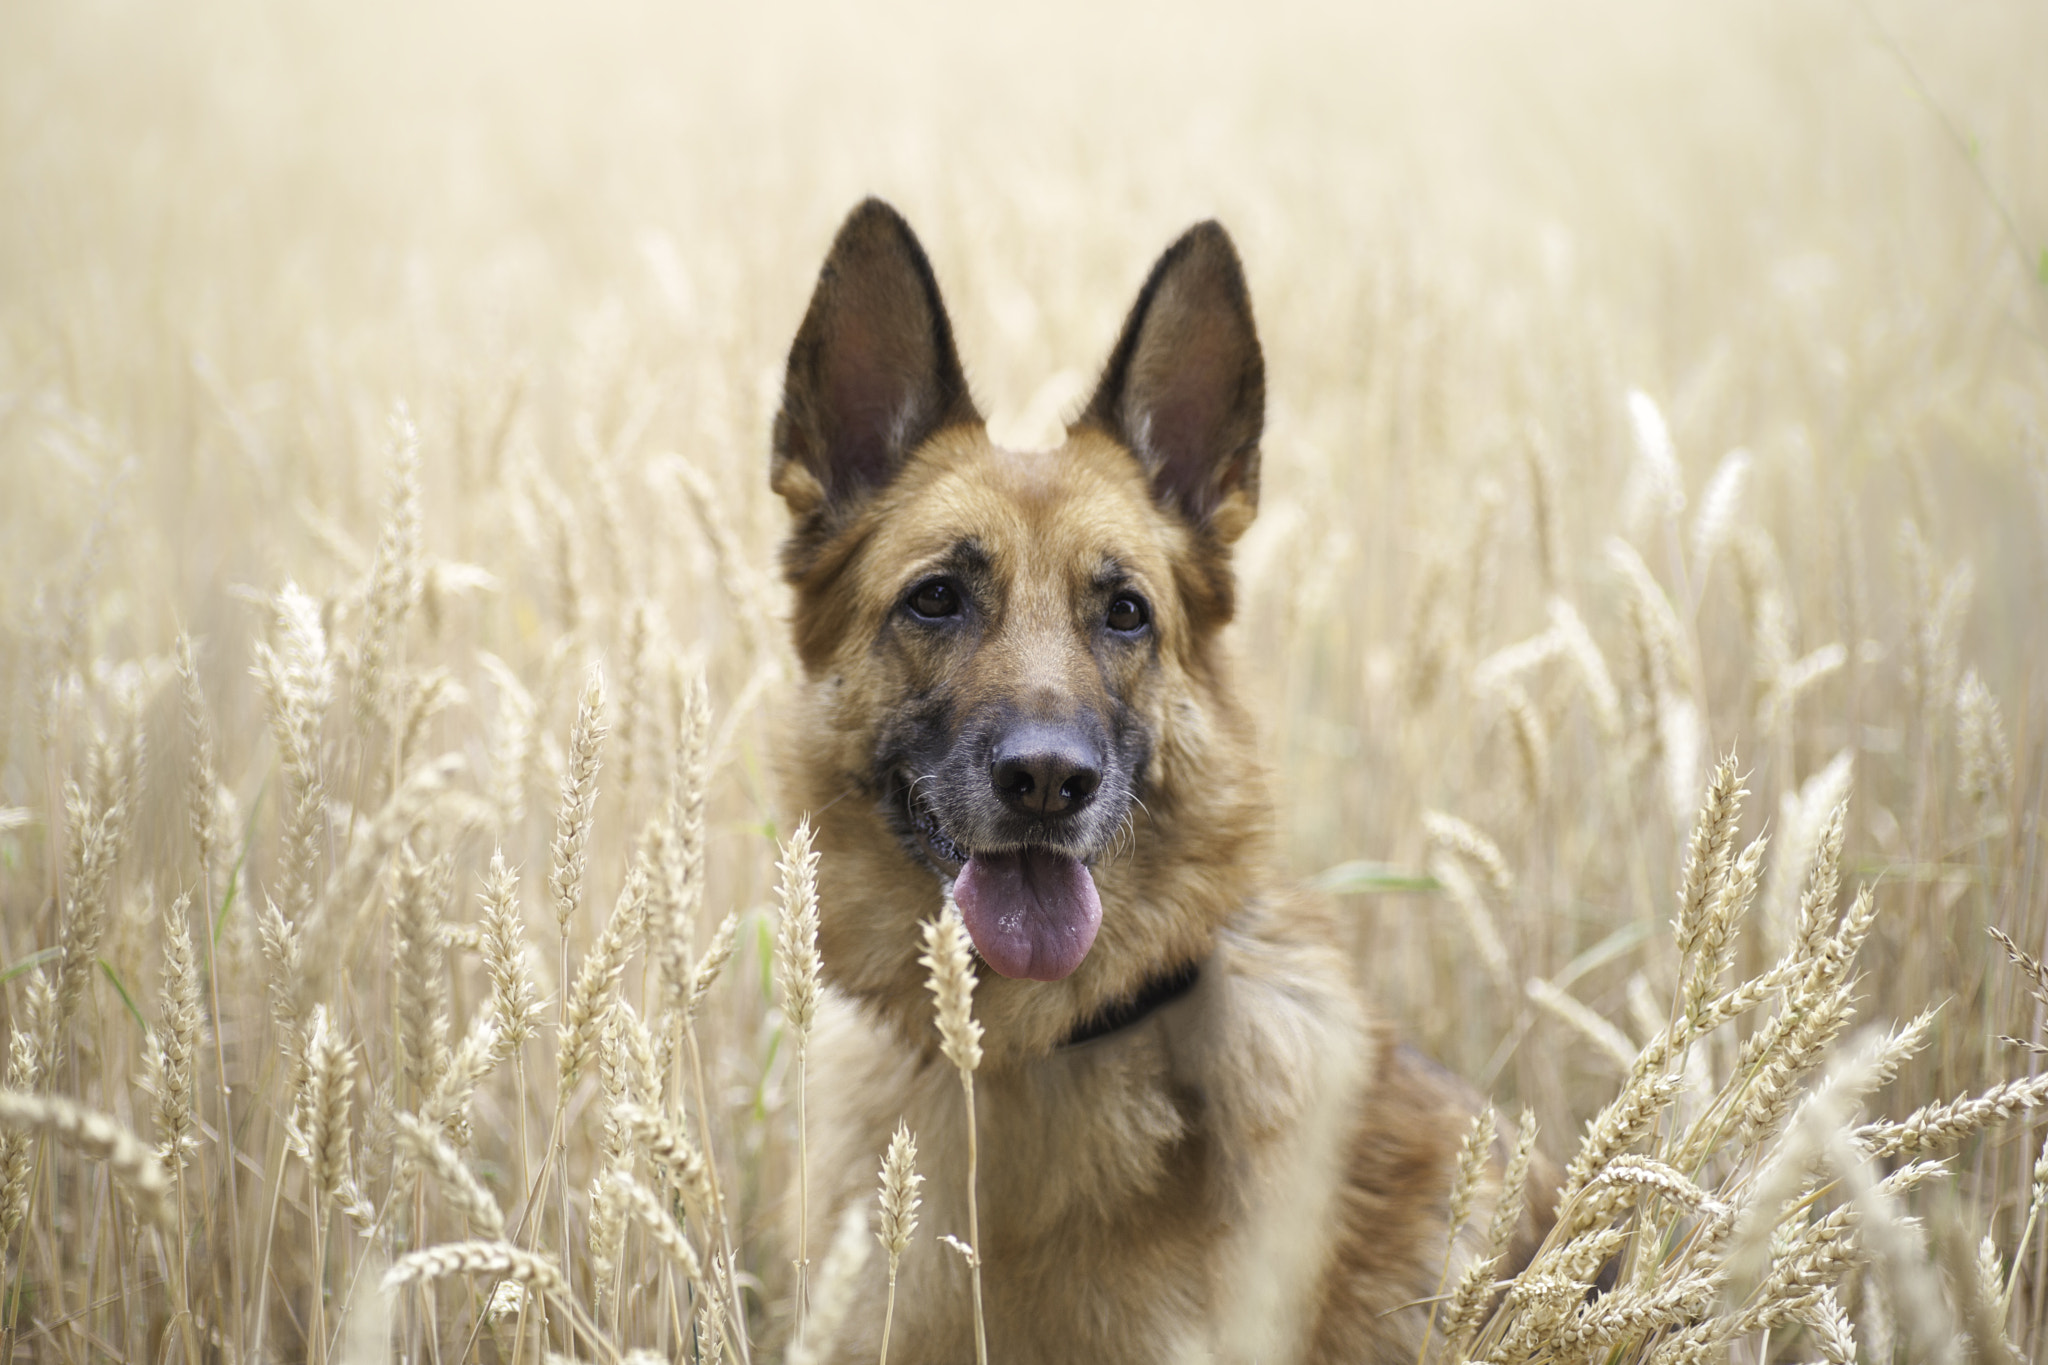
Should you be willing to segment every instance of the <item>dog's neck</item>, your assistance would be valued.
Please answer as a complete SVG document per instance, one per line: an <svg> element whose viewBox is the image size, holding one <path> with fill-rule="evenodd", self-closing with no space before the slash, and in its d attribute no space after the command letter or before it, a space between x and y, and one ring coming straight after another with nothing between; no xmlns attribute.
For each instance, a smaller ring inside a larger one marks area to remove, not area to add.
<svg viewBox="0 0 2048 1365"><path fill-rule="evenodd" d="M1147 979L1132 994L1109 1002L1075 1026L1061 1046L1070 1048L1087 1043L1132 1026L1188 993L1199 980L1200 963L1191 961L1167 969Z"/></svg>

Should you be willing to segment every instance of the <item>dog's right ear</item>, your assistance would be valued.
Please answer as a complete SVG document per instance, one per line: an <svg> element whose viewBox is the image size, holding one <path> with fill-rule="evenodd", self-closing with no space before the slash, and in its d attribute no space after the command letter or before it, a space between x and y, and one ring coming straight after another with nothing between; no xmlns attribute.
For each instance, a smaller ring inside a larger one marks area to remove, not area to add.
<svg viewBox="0 0 2048 1365"><path fill-rule="evenodd" d="M771 486L784 498L802 531L824 527L892 478L912 451L946 426L982 421L971 400L932 267L907 222L887 203L870 197L852 211L835 237L788 359L782 404L774 425Z"/></svg>

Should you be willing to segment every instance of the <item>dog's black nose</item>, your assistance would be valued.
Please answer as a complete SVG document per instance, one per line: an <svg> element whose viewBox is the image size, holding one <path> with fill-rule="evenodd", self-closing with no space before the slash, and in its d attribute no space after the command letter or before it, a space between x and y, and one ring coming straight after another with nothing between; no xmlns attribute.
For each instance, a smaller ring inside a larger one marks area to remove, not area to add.
<svg viewBox="0 0 2048 1365"><path fill-rule="evenodd" d="M1029 723L1013 729L999 740L989 768L992 785L1005 803L1020 813L1040 819L1071 815L1086 805L1102 782L1102 761L1095 745L1070 729Z"/></svg>

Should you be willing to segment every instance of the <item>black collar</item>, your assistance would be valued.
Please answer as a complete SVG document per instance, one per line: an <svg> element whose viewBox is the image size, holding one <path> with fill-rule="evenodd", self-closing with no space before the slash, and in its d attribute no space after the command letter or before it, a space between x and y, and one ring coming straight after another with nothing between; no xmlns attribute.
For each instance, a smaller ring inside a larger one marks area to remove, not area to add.
<svg viewBox="0 0 2048 1365"><path fill-rule="evenodd" d="M1130 996L1109 1003L1076 1026L1062 1044L1069 1047L1092 1041L1130 1026L1185 995L1198 981L1200 970L1199 962L1188 962L1149 978Z"/></svg>

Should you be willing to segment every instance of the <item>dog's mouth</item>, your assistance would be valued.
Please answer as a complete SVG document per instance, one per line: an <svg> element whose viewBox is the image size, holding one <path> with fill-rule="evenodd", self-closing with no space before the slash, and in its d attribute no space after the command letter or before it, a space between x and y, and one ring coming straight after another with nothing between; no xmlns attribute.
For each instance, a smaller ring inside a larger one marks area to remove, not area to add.
<svg viewBox="0 0 2048 1365"><path fill-rule="evenodd" d="M979 955L999 974L1015 978L1055 982L1076 970L1091 948L1100 925L1101 903L1091 871L1078 856L1045 844L1025 844L1005 849L963 849L948 833L930 801L919 797L913 784L905 787L904 810L915 845L941 880L949 881L964 923Z"/></svg>

